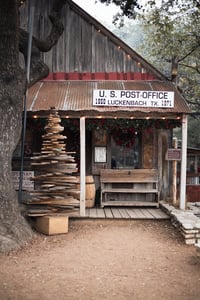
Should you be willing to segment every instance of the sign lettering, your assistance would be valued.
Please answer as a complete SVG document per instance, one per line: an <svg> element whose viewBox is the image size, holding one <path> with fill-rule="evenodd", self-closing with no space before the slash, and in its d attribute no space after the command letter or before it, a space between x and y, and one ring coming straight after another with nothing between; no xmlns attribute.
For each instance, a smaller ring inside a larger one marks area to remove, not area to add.
<svg viewBox="0 0 200 300"><path fill-rule="evenodd" d="M145 91L125 90L93 90L93 106L117 106L124 107L122 106L131 107L142 107L173 108L174 106L174 92L170 91Z"/></svg>
<svg viewBox="0 0 200 300"><path fill-rule="evenodd" d="M26 191L33 190L34 190L34 183L30 178L34 176L34 171L23 171L23 190L28 190ZM19 188L19 180L20 172L18 171L12 171L12 177L15 189L18 190Z"/></svg>
<svg viewBox="0 0 200 300"><path fill-rule="evenodd" d="M168 149L166 153L166 160L181 160L181 150L179 149Z"/></svg>

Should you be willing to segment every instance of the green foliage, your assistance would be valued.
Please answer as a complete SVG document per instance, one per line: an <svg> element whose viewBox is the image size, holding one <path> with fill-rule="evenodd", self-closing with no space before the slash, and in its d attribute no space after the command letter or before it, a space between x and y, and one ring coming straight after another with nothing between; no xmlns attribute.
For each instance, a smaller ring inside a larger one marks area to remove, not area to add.
<svg viewBox="0 0 200 300"><path fill-rule="evenodd" d="M199 119L198 119L191 117L189 118L188 127L188 133L189 131L188 138L188 146L191 147L200 148L200 124Z"/></svg>
<svg viewBox="0 0 200 300"><path fill-rule="evenodd" d="M162 129L170 129L182 126L180 120L174 120L162 119L164 120L156 119L142 119L144 120L138 119L107 119L101 118L99 119L86 119L86 129L89 131L103 129L110 133L119 129L125 132L128 131L137 131L139 132L145 129L153 128ZM46 119L40 118L33 119L29 118L27 124L28 129L32 131L39 131L43 132L46 124ZM69 129L73 132L79 131L80 124L79 119L75 119L71 118L65 119L63 118L61 121L62 126Z"/></svg>
<svg viewBox="0 0 200 300"><path fill-rule="evenodd" d="M200 102L199 104L200 90L199 86L200 80L200 23L199 19L200 11L200 6L198 6L198 1L181 1L177 0L176 2L173 1L162 1L162 4L158 7L151 8L151 6L147 3L146 12L140 15L140 19L143 25L144 35L144 39L140 49L141 54L145 56L161 71L170 78L177 75L177 84L182 91L186 99L195 113L200 110ZM173 7L169 4L173 2Z"/></svg>
<svg viewBox="0 0 200 300"><path fill-rule="evenodd" d="M124 24L124 28L115 29L114 33L124 40L170 79L176 78L176 83L190 106L194 115L189 118L188 133L188 146L195 147L200 147L200 137L199 139L200 125L199 119L200 113L200 25L200 0L164 0L159 2L154 0L149 0L141 9L137 11L138 14L137 23L132 21ZM179 128L175 130L176 135L181 137Z"/></svg>
<svg viewBox="0 0 200 300"><path fill-rule="evenodd" d="M137 10L141 8L141 7L138 2L140 1L136 0L128 0L124 1L120 0L99 0L99 2L104 3L107 5L111 4L112 3L118 6L120 6L119 7L121 11L118 15L117 13L116 19L121 17L126 16L130 18L136 17L137 11Z"/></svg>
<svg viewBox="0 0 200 300"><path fill-rule="evenodd" d="M121 40L125 41L128 45L137 51L137 48L138 50L140 46L143 38L143 30L142 30L140 22L139 22L135 20L128 20L130 21L126 21L126 23L121 27L120 28L116 27L113 29L111 29L114 34L118 36Z"/></svg>
<svg viewBox="0 0 200 300"><path fill-rule="evenodd" d="M191 116L189 116L188 123L188 139L187 143L188 147L199 148L200 148L200 124L199 119L195 118ZM175 128L173 131L174 136L176 137L178 141L181 141L182 136L181 129L182 128Z"/></svg>
<svg viewBox="0 0 200 300"><path fill-rule="evenodd" d="M200 147L200 140L199 136L200 128L199 122L200 108L200 28L200 5L199 1L188 0L180 1L168 1L166 0L161 2L159 7L154 6L153 2L147 4L145 13L140 15L140 20L143 25L144 35L144 39L140 49L141 54L145 57L162 72L171 79L176 78L176 83L180 89L191 108L194 116L189 118L188 135L188 145L192 147ZM178 130L175 134L179 135Z"/></svg>

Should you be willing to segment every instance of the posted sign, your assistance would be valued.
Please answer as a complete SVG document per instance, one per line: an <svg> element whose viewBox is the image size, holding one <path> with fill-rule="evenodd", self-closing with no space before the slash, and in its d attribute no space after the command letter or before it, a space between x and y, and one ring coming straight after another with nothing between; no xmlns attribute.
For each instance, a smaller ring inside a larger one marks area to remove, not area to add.
<svg viewBox="0 0 200 300"><path fill-rule="evenodd" d="M158 91L126 90L93 90L93 106L109 106L114 107L112 106L129 107L139 107L170 108L174 108L174 91Z"/></svg>
<svg viewBox="0 0 200 300"><path fill-rule="evenodd" d="M179 149L168 149L166 153L166 160L181 160L181 150Z"/></svg>
<svg viewBox="0 0 200 300"><path fill-rule="evenodd" d="M23 171L23 190L28 190L26 191L34 190L34 182L29 179L34 176L34 171ZM12 171L12 176L15 189L18 190L19 188L19 182L20 172L18 171Z"/></svg>

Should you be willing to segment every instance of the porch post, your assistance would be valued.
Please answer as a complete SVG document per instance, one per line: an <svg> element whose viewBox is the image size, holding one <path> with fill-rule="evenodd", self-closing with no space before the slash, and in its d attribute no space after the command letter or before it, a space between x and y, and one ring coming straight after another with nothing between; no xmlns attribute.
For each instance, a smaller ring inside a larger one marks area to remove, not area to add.
<svg viewBox="0 0 200 300"><path fill-rule="evenodd" d="M80 216L85 216L85 175L86 171L85 152L85 117L81 117L80 120Z"/></svg>
<svg viewBox="0 0 200 300"><path fill-rule="evenodd" d="M179 208L182 209L186 209L186 177L187 159L187 126L188 120L187 115L183 115L182 118L182 142L181 163L181 167L180 186L180 201Z"/></svg>
<svg viewBox="0 0 200 300"><path fill-rule="evenodd" d="M173 160L172 162L173 168L173 175L172 186L173 205L176 205L177 201L177 160ZM173 148L176 149L177 149L178 145L177 146L178 142L177 144L177 138L174 138L173 141Z"/></svg>

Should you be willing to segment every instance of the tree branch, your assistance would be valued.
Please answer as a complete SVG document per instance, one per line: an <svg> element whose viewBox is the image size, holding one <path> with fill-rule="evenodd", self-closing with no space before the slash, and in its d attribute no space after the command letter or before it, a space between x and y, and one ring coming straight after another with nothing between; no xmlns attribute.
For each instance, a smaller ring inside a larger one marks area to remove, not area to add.
<svg viewBox="0 0 200 300"><path fill-rule="evenodd" d="M64 28L62 23L60 20L60 14L57 12L53 11L51 15L49 16L50 22L51 20L52 27L51 31L49 35L45 40L41 40L35 37L34 36L33 41L38 49L42 52L47 52L52 49L53 46L55 45L62 34L64 30ZM65 1L59 1L64 3L63 4L67 2Z"/></svg>
<svg viewBox="0 0 200 300"><path fill-rule="evenodd" d="M195 46L192 50L191 48L191 51L190 51L184 56L177 61L180 62L182 61L189 56L194 52L200 47L200 45Z"/></svg>
<svg viewBox="0 0 200 300"><path fill-rule="evenodd" d="M45 40L41 40L35 37L32 38L31 60L30 71L30 79L28 85L29 87L38 81L48 76L49 70L48 66L41 60L40 56L40 52L49 52L58 41L64 30L63 25L61 21L60 14L62 8L66 3L72 0L54 0L51 13L49 17L52 26L51 31ZM28 41L28 33L24 30L20 28L20 35L19 50L23 55L25 60L25 64L27 63Z"/></svg>
<svg viewBox="0 0 200 300"><path fill-rule="evenodd" d="M195 71L200 74L200 69L197 67L193 67L193 66L182 63L179 64L179 65L189 68Z"/></svg>

